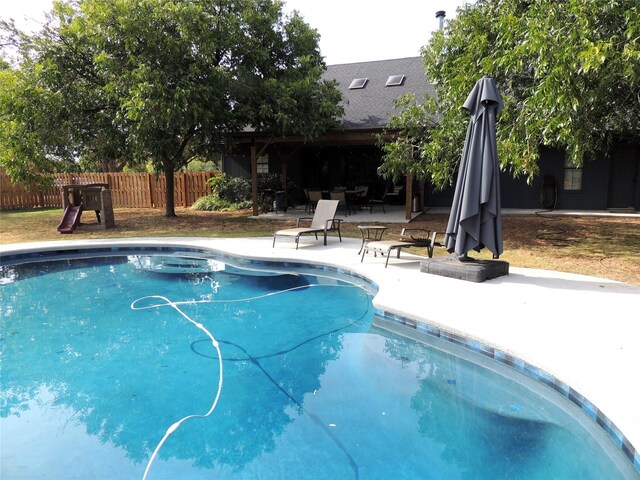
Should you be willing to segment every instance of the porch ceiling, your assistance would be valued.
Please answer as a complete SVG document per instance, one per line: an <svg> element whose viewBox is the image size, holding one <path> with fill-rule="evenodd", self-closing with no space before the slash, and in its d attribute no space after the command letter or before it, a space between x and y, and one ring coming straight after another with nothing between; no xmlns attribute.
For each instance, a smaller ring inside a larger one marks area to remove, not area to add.
<svg viewBox="0 0 640 480"><path fill-rule="evenodd" d="M260 144L267 143L285 145L307 146L320 145L373 145L377 144L379 135L383 133L383 129L362 129L340 130L337 129L328 131L325 135L309 140L301 136L281 137L272 137L268 135L255 132L244 132L236 137L236 142L241 145ZM392 136L386 135L386 139Z"/></svg>

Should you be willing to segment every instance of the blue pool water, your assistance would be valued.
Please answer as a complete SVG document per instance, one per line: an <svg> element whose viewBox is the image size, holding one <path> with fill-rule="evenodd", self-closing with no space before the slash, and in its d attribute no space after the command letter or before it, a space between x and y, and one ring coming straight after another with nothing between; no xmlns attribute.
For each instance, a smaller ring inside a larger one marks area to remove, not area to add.
<svg viewBox="0 0 640 480"><path fill-rule="evenodd" d="M321 271L254 271L209 259L138 255L107 258L63 260L2 267L1 339L0 474L1 478L142 478L147 467L149 479L202 478L241 479L375 479L379 478L464 479L613 479L636 478L630 464L605 436L573 405L503 366L439 343L418 341L379 327L372 306L372 289L363 281ZM189 319L213 334L222 354L222 385L216 409L206 418L189 418L168 436L151 465L150 457L170 425L189 415L209 412L221 381L218 355L209 337Z"/></svg>

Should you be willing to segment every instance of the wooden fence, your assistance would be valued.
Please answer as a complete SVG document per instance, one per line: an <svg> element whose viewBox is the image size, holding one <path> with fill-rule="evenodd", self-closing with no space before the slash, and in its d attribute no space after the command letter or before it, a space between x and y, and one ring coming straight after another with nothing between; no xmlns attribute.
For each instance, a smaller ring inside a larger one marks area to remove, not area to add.
<svg viewBox="0 0 640 480"><path fill-rule="evenodd" d="M127 208L164 208L166 204L165 199L166 182L165 177L144 173L102 173L54 174L54 188L43 191L25 189L22 185L13 185L6 174L0 171L0 210L8 210L38 208L62 208L61 185L97 183L109 183L114 207ZM210 194L211 190L207 184L207 180L216 174L216 172L186 172L174 174L174 199L176 207L188 207L201 197Z"/></svg>

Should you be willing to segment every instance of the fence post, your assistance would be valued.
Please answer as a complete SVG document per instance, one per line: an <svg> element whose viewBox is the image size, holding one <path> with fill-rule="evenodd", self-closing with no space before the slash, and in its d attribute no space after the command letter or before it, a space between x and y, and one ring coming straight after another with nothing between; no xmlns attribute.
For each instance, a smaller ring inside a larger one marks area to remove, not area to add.
<svg viewBox="0 0 640 480"><path fill-rule="evenodd" d="M182 175L184 180L183 181L183 191L184 189L183 198L183 208L187 208L189 204L189 190L190 184L189 179L190 177L186 175Z"/></svg>
<svg viewBox="0 0 640 480"><path fill-rule="evenodd" d="M152 177L150 173L147 173L147 180L148 198L149 206L150 208L154 208L155 204L154 203L154 190L152 182Z"/></svg>

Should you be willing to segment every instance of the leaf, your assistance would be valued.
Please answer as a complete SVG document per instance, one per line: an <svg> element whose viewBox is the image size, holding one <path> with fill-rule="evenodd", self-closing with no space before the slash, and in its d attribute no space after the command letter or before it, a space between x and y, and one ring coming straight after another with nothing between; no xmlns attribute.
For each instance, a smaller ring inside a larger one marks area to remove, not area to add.
<svg viewBox="0 0 640 480"><path fill-rule="evenodd" d="M436 89L438 99L418 111L410 103L402 104L403 111L390 122L398 134L397 143L417 145L420 177L433 182L438 188L450 184L463 146L466 123L460 115L460 107L476 81L485 73L493 76L503 97L504 108L498 120L497 136L501 165L515 176L524 175L530 180L538 171L538 149L545 144L567 150L569 157L580 163L584 156L607 150L612 139L621 137L640 144L640 16L636 2L599 0L558 2L554 0L504 0L481 2L464 6L442 31L436 32L421 52L427 77ZM385 145L383 171L393 173L409 167L401 151ZM420 131L414 126L426 123L437 118L438 126Z"/></svg>

